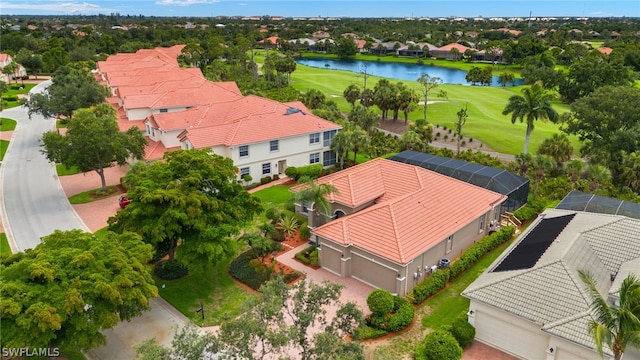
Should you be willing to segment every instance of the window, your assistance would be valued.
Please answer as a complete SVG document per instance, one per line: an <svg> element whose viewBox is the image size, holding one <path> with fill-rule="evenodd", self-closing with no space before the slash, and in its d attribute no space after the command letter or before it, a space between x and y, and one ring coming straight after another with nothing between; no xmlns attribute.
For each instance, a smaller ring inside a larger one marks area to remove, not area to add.
<svg viewBox="0 0 640 360"><path fill-rule="evenodd" d="M337 131L338 130L330 130L332 131L327 131L323 133L323 146L330 146L333 138L335 135Z"/></svg>
<svg viewBox="0 0 640 360"><path fill-rule="evenodd" d="M453 236L449 236L446 241L446 254L448 254L452 251L453 243Z"/></svg>
<svg viewBox="0 0 640 360"><path fill-rule="evenodd" d="M167 113L168 111L168 109L164 108L163 108L159 110L161 114L162 113Z"/></svg>
<svg viewBox="0 0 640 360"><path fill-rule="evenodd" d="M271 140L270 143L270 151L278 151L279 149L279 140Z"/></svg>
<svg viewBox="0 0 640 360"><path fill-rule="evenodd" d="M309 135L309 141L310 145L312 144L316 144L320 142L320 133L314 133Z"/></svg>
<svg viewBox="0 0 640 360"><path fill-rule="evenodd" d="M249 146L247 145L241 145L243 146L239 146L239 153L240 157L245 157L249 155Z"/></svg>
<svg viewBox="0 0 640 360"><path fill-rule="evenodd" d="M479 220L479 231L481 234L484 230L486 219L486 214L485 214L481 216Z"/></svg>
<svg viewBox="0 0 640 360"><path fill-rule="evenodd" d="M310 156L309 163L312 164L320 163L320 154L318 153L312 153L314 154L310 154Z"/></svg>
<svg viewBox="0 0 640 360"><path fill-rule="evenodd" d="M147 135L151 135L151 126L148 122L146 125Z"/></svg>
<svg viewBox="0 0 640 360"><path fill-rule="evenodd" d="M301 204L302 208L302 213L304 214L308 214L308 202L307 200L303 200Z"/></svg>
<svg viewBox="0 0 640 360"><path fill-rule="evenodd" d="M334 151L330 150L329 151L325 151L323 154L323 166L330 166L335 164L336 162L336 154Z"/></svg>
<svg viewBox="0 0 640 360"><path fill-rule="evenodd" d="M265 163L263 164L262 165L262 173L263 175L267 175L271 173L271 163Z"/></svg>
<svg viewBox="0 0 640 360"><path fill-rule="evenodd" d="M239 175L241 179L244 179L244 176L250 174L250 169L249 167L245 167L240 169L240 173Z"/></svg>

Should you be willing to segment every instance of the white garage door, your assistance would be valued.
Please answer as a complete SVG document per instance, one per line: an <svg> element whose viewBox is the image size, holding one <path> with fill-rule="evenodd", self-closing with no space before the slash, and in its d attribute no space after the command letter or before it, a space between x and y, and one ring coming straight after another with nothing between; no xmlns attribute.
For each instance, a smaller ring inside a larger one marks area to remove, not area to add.
<svg viewBox="0 0 640 360"><path fill-rule="evenodd" d="M546 337L540 331L538 334L513 324L481 311L477 311L475 316L476 338L499 349L525 359L532 360L542 360L546 359L546 348L548 341Z"/></svg>

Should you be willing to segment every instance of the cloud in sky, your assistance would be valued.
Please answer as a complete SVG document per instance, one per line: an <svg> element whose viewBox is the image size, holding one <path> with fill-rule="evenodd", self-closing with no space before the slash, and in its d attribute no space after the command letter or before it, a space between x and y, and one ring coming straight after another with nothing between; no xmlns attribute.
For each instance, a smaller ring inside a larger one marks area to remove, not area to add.
<svg viewBox="0 0 640 360"><path fill-rule="evenodd" d="M217 3L220 1L218 0L159 0L155 2L156 5L171 6L186 6L202 4L212 4Z"/></svg>
<svg viewBox="0 0 640 360"><path fill-rule="evenodd" d="M114 9L105 8L98 5L86 2L78 3L80 2L59 1L61 2L56 2L35 4L0 2L0 8L9 9L31 11L55 12L70 13L68 14L110 12L114 10Z"/></svg>

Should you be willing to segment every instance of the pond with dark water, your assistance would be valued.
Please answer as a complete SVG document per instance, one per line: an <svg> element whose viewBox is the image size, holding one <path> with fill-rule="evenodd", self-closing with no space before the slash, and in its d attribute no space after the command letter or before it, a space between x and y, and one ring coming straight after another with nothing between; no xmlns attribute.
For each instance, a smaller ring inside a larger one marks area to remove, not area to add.
<svg viewBox="0 0 640 360"><path fill-rule="evenodd" d="M465 79L467 72L462 70L448 68L429 65L425 65L405 63L385 62L354 60L325 59L319 58L302 58L295 61L300 64L318 68L349 71L356 73L364 73L365 68L368 75L407 81L415 81L424 73L428 74L432 77L438 77L442 79L444 84L450 84L471 85ZM500 86L497 76L493 76L493 82L491 86ZM520 85L523 79L516 79L516 85Z"/></svg>

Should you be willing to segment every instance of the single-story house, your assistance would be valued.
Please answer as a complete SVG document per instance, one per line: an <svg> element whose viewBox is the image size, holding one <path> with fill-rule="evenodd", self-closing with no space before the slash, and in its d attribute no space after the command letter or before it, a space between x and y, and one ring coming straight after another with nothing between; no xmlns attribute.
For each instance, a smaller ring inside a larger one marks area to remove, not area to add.
<svg viewBox="0 0 640 360"><path fill-rule="evenodd" d="M312 203L296 203L296 212L308 216L312 239L318 245L320 265L325 269L342 277L352 277L377 288L382 288L402 296L411 291L421 280L422 276L436 268L443 260L456 258L467 248L489 232L497 219L501 203L506 200L506 196L419 167L390 160L379 158L318 179L317 183L333 185L338 191L327 196L331 207L329 214L321 214ZM292 188L293 193L304 188L305 184Z"/></svg>
<svg viewBox="0 0 640 360"><path fill-rule="evenodd" d="M433 57L440 58L455 60L459 60L462 59L466 51L469 50L477 52L477 49L472 48L456 43L452 43L430 51L430 55Z"/></svg>
<svg viewBox="0 0 640 360"><path fill-rule="evenodd" d="M622 280L630 274L640 275L640 220L617 215L582 212L572 210L546 209L485 272L461 294L471 300L467 319L476 329L476 339L521 359L536 360L577 360L598 359L594 341L588 330L588 324L594 315L590 309L591 295L579 276L578 271L585 271L593 277L601 294L613 305L619 300L619 290ZM624 356L624 360L640 360L640 350L628 347ZM606 359L612 357L612 351L605 346Z"/></svg>

